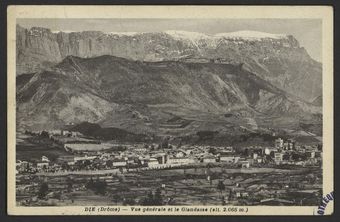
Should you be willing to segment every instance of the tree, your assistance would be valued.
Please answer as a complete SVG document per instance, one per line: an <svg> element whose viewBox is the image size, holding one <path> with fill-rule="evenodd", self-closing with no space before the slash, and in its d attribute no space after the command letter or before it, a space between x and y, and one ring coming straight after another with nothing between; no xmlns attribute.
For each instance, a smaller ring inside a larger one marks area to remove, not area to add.
<svg viewBox="0 0 340 222"><path fill-rule="evenodd" d="M123 173L124 172L122 167L119 167L119 170L122 175Z"/></svg>
<svg viewBox="0 0 340 222"><path fill-rule="evenodd" d="M292 156L293 161L301 161L302 160L303 161L307 159L306 156L306 155L298 153L293 153Z"/></svg>
<svg viewBox="0 0 340 222"><path fill-rule="evenodd" d="M283 156L283 160L289 160L290 156L289 154L284 154Z"/></svg>
<svg viewBox="0 0 340 222"><path fill-rule="evenodd" d="M113 161L112 160L108 160L106 161L106 165L108 168L112 168L113 164Z"/></svg>
<svg viewBox="0 0 340 222"><path fill-rule="evenodd" d="M93 187L94 192L97 194L99 194L104 195L106 191L107 185L106 181L104 180L105 181L100 181L99 178L95 181L97 182L94 182Z"/></svg>
<svg viewBox="0 0 340 222"><path fill-rule="evenodd" d="M228 200L231 201L233 197L232 189L230 189L229 192Z"/></svg>
<svg viewBox="0 0 340 222"><path fill-rule="evenodd" d="M40 137L47 138L49 137L49 133L46 131L42 131L40 135L42 136Z"/></svg>
<svg viewBox="0 0 340 222"><path fill-rule="evenodd" d="M48 184L44 182L45 183L42 183L39 189L38 194L38 198L41 199L42 199L47 195L48 191Z"/></svg>
<svg viewBox="0 0 340 222"><path fill-rule="evenodd" d="M270 155L266 155L265 157L265 161L268 162L272 162L273 160L273 159Z"/></svg>
<svg viewBox="0 0 340 222"><path fill-rule="evenodd" d="M159 206L162 205L163 201L163 199L161 194L161 190L162 189L158 188L157 189L154 196L154 201L153 201L155 206Z"/></svg>
<svg viewBox="0 0 340 222"><path fill-rule="evenodd" d="M221 195L223 193L221 192L225 190L225 186L223 182L223 181L220 180L217 186L217 188L220 192Z"/></svg>
<svg viewBox="0 0 340 222"><path fill-rule="evenodd" d="M214 154L214 156L217 152L215 148L211 147L210 147L208 152Z"/></svg>
<svg viewBox="0 0 340 222"><path fill-rule="evenodd" d="M71 192L73 188L73 180L72 179L68 177L67 180L67 185L68 189L67 187L69 193L70 192Z"/></svg>
<svg viewBox="0 0 340 222"><path fill-rule="evenodd" d="M249 155L249 151L248 148L245 148L243 152L244 157L245 156L248 156Z"/></svg>
<svg viewBox="0 0 340 222"><path fill-rule="evenodd" d="M163 198L161 194L161 190L159 187L155 192L155 194L150 190L145 198L141 201L141 205L148 206L158 206L163 205Z"/></svg>
<svg viewBox="0 0 340 222"><path fill-rule="evenodd" d="M62 196L61 192L57 192L54 194L54 198L58 199L59 200L63 199L62 198Z"/></svg>
<svg viewBox="0 0 340 222"><path fill-rule="evenodd" d="M112 196L112 201L116 203L117 206L118 202L121 198L121 196L115 193L113 193Z"/></svg>
<svg viewBox="0 0 340 222"><path fill-rule="evenodd" d="M223 207L225 204L225 197L223 195L221 198L221 203Z"/></svg>
<svg viewBox="0 0 340 222"><path fill-rule="evenodd" d="M118 151L125 151L127 148L124 146L119 146L115 149Z"/></svg>
<svg viewBox="0 0 340 222"><path fill-rule="evenodd" d="M162 141L161 146L161 148L163 148L167 149L169 145L169 143L167 142L169 142L168 138L166 138Z"/></svg>
<svg viewBox="0 0 340 222"><path fill-rule="evenodd" d="M150 190L145 198L141 201L141 205L148 206L152 206L153 204L153 194L151 190Z"/></svg>
<svg viewBox="0 0 340 222"><path fill-rule="evenodd" d="M91 161L89 160L85 160L83 163L83 164L85 167L91 165Z"/></svg>
<svg viewBox="0 0 340 222"><path fill-rule="evenodd" d="M89 189L93 189L94 185L94 180L93 182L92 176L88 182L87 181L86 188Z"/></svg>

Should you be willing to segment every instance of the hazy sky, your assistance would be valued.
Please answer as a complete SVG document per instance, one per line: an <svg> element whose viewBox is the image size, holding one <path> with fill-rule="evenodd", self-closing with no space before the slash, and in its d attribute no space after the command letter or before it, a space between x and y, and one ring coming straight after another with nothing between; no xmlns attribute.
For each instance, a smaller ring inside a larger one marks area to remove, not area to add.
<svg viewBox="0 0 340 222"><path fill-rule="evenodd" d="M318 19L17 19L17 23L22 26L28 28L35 26L44 27L48 28L52 30L77 31L94 30L106 32L150 32L170 30L180 30L198 32L210 34L247 30L259 31L277 34L291 34L299 41L301 46L305 47L311 57L318 61L322 61L322 20Z"/></svg>

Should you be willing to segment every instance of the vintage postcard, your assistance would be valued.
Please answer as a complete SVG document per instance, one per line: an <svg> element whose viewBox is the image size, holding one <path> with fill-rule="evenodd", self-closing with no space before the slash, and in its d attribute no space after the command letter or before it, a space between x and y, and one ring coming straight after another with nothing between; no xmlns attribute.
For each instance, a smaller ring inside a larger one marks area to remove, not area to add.
<svg viewBox="0 0 340 222"><path fill-rule="evenodd" d="M99 6L9 6L8 14L8 213L12 215L290 215L328 215L333 213L334 198L333 187L333 8L326 6Z"/></svg>

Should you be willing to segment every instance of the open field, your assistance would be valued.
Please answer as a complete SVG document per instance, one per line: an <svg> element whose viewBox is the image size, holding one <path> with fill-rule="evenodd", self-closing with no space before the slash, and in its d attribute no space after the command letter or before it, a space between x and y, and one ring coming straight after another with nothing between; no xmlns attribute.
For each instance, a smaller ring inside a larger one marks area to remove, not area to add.
<svg viewBox="0 0 340 222"><path fill-rule="evenodd" d="M111 149L113 146L113 144L106 143L103 143L99 144L66 144L66 149L68 149L72 151L99 151Z"/></svg>
<svg viewBox="0 0 340 222"><path fill-rule="evenodd" d="M210 168L202 167L201 168L152 170L124 173L123 174L118 171L113 172L93 172L88 174L56 175L49 174L36 176L40 180L45 180L50 182L50 191L60 191L62 186L66 186L66 181L71 180L73 185L73 190L64 194L64 200L56 203L58 205L73 205L77 206L86 205L120 205L124 204L133 205L137 205L144 199L145 199L150 191L154 192L161 187L161 193L164 204L173 205L222 205L222 196L228 205L259 205L261 199L273 197L289 200L299 205L302 200L302 205L317 205L321 189L321 170L317 168L282 169L266 168L242 169L230 169L223 167ZM91 177L95 180L106 181L107 186L105 195L94 194L84 187ZM217 185L221 180L225 185L225 190L218 190ZM241 198L236 196L238 192L247 192L248 197ZM17 200L23 199L19 195ZM309 179L314 177L314 182ZM127 204L126 200L131 200Z"/></svg>

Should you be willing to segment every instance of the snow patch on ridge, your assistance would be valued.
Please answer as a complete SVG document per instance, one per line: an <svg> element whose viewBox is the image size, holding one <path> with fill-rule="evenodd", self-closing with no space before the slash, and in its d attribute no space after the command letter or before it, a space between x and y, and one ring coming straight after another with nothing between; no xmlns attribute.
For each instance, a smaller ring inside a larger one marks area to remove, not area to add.
<svg viewBox="0 0 340 222"><path fill-rule="evenodd" d="M242 40L242 39L247 40L259 41L263 39L287 39L289 35L283 34L274 34L257 31L252 31L248 30L232 32L227 33L207 34L203 33L186 31L176 30L168 30L166 31L158 32L154 32L154 33L164 33L169 35L175 39L180 40L186 40L194 42L192 43L197 43L197 41L204 40L217 40L225 38L227 39ZM108 32L107 31L106 35L119 36L119 37L126 36L133 36L153 33L153 32ZM51 33L61 33L59 32L67 33L76 32L69 30L61 30L63 31L56 30L52 30Z"/></svg>
<svg viewBox="0 0 340 222"><path fill-rule="evenodd" d="M274 34L256 31L236 31L238 32L222 33L221 33L214 35L218 37L233 38L237 38L255 40L260 40L265 38L278 39L282 39L287 38L287 35L283 34Z"/></svg>
<svg viewBox="0 0 340 222"><path fill-rule="evenodd" d="M109 32L106 34L111 35L126 36L134 36L139 34L143 34L142 33L136 32Z"/></svg>
<svg viewBox="0 0 340 222"><path fill-rule="evenodd" d="M78 31L66 30L61 30L63 31L55 30L51 30L51 32L56 34L61 32L64 33L71 33L76 32Z"/></svg>
<svg viewBox="0 0 340 222"><path fill-rule="evenodd" d="M284 34L274 34L256 31L251 31L247 30L234 32L225 33L211 34L207 34L203 33L186 31L176 30L167 30L159 33L165 33L171 36L176 39L181 40L188 40L194 42L196 42L200 40L215 40L223 38L232 39L258 40L267 39L265 38L274 39L286 39L288 35ZM142 34L146 34L143 32L144 33L138 32L110 32L106 34L112 35L125 36L132 36Z"/></svg>
<svg viewBox="0 0 340 222"><path fill-rule="evenodd" d="M201 50L199 46L200 45L199 42L202 41L202 40L211 45L215 42L212 40L218 39L214 36L202 33L185 31L174 30L170 30L162 32L169 35L173 38L177 40L182 40L191 42L198 50L199 51Z"/></svg>
<svg viewBox="0 0 340 222"><path fill-rule="evenodd" d="M193 41L199 40L200 39L204 39L213 38L214 36L209 35L201 33L195 32L184 31L174 30L163 31L165 33L172 36L172 37L180 39L189 39Z"/></svg>

